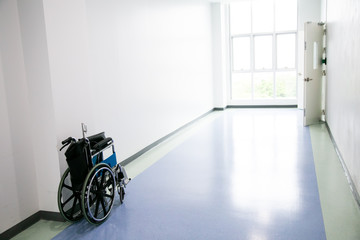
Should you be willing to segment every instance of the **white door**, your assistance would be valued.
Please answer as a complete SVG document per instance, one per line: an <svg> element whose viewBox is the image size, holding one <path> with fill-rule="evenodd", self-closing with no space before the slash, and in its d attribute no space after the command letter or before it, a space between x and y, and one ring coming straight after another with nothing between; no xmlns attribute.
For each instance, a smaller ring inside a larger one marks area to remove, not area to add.
<svg viewBox="0 0 360 240"><path fill-rule="evenodd" d="M322 113L322 65L323 43L323 39L324 31L323 24L309 22L305 23L304 34L305 45L304 58L304 126L319 123L321 119Z"/></svg>

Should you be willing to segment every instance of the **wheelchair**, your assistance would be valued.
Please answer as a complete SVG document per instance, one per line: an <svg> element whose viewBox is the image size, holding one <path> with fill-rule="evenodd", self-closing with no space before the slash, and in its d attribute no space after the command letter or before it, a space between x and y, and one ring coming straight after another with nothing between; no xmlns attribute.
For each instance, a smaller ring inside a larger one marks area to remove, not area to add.
<svg viewBox="0 0 360 240"><path fill-rule="evenodd" d="M66 159L68 166L61 179L59 184L57 197L59 210L64 219L71 222L76 222L84 217L90 223L97 225L105 221L108 217L112 209L114 203L114 199L117 191L119 195L121 205L124 200L126 186L131 179L127 176L125 169L117 162L114 144L112 138L106 137L104 131L92 136L86 137L87 129L86 125L82 123L82 128L83 138L77 140L74 138L70 137L63 141L60 151L67 146L68 147L65 153Z"/></svg>

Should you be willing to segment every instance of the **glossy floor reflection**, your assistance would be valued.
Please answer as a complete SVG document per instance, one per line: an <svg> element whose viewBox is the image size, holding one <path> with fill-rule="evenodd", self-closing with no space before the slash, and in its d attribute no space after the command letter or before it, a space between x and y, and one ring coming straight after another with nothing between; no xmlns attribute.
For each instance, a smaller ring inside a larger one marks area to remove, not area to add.
<svg viewBox="0 0 360 240"><path fill-rule="evenodd" d="M53 239L221 239L247 239L251 240L290 239L326 239L315 172L309 129L302 126L302 112L296 109L261 109L255 110L235 109L226 111L200 128L190 137L138 176L128 186L124 205L116 204L108 220L100 226L93 226L84 221L71 225Z"/></svg>

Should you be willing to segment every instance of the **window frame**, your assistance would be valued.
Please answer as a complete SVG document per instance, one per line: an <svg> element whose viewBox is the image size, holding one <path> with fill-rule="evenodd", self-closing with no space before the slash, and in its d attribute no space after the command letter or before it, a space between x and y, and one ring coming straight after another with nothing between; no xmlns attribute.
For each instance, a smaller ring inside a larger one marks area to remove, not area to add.
<svg viewBox="0 0 360 240"><path fill-rule="evenodd" d="M228 104L231 105L296 105L298 96L297 95L297 84L298 68L297 70L298 62L298 36L297 29L293 30L285 31L276 31L276 15L275 8L276 0L273 0L273 9L274 13L273 16L274 20L273 31L269 32L253 33L253 15L251 10L251 31L252 32L244 34L230 34L231 27L230 4L227 4L228 10L227 12L228 16L227 16L229 25L228 28L229 37L230 63L230 76L229 78L230 82L228 85ZM295 42L295 64L294 68L278 68L277 65L277 36L284 34L294 34ZM254 39L258 36L272 36L272 69L255 69L255 52ZM234 65L234 61L233 42L235 38L241 38L246 37L250 39L250 69L244 70L235 70ZM277 97L276 86L276 72L293 72L295 71L296 75L296 94L295 98L281 98ZM258 99L254 98L254 73L260 73L263 72L272 72L273 76L273 95L271 99ZM251 95L251 99L233 99L232 86L233 83L232 78L233 73L251 73L252 90ZM251 9L253 0L249 0L251 3Z"/></svg>

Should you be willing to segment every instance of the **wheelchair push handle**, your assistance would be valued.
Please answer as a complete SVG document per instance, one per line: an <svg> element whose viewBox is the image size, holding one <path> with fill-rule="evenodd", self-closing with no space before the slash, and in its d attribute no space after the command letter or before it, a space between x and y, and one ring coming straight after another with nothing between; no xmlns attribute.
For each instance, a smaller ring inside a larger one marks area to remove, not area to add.
<svg viewBox="0 0 360 240"><path fill-rule="evenodd" d="M63 146L60 148L60 151L65 147L69 145L70 143L75 142L76 142L76 139L72 137L69 137L61 142Z"/></svg>
<svg viewBox="0 0 360 240"><path fill-rule="evenodd" d="M83 137L85 140L86 136L87 130L87 125L83 123L81 123Z"/></svg>

